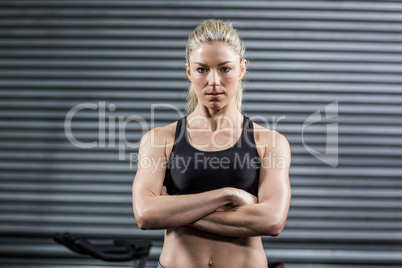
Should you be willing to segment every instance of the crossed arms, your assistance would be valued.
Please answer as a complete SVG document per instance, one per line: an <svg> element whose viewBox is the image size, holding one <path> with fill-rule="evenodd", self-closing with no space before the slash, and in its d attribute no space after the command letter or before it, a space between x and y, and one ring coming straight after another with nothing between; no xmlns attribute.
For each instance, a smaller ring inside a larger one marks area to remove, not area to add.
<svg viewBox="0 0 402 268"><path fill-rule="evenodd" d="M265 142L264 149L264 156L261 162L258 193L258 198L240 189L228 187L196 194L168 196L163 187L163 183L165 172L163 165L151 166L140 165L147 159L152 163L160 163L166 160L166 146L164 146L164 128L156 128L147 132L141 140L138 161L138 166L132 189L134 214L138 225L141 229L164 229L181 227L186 225L215 234L238 237L249 236L276 236L280 234L284 227L288 214L291 196L289 178L289 170L291 159L289 143L284 136L274 130L262 134ZM274 156L276 161L273 161L272 156ZM275 162L275 167L271 164Z"/></svg>

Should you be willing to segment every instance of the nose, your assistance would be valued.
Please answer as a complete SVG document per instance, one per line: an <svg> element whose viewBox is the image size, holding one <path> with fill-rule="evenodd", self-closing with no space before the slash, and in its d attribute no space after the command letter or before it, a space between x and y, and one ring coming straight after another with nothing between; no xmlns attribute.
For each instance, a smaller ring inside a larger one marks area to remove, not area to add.
<svg viewBox="0 0 402 268"><path fill-rule="evenodd" d="M208 75L208 85L211 86L218 86L219 84L219 76L215 70L211 70Z"/></svg>

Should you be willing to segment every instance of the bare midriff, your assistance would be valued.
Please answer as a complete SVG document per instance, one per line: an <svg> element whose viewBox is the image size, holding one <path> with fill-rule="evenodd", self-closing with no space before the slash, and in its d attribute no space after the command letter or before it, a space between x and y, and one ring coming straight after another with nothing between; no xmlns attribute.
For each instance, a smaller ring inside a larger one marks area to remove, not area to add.
<svg viewBox="0 0 402 268"><path fill-rule="evenodd" d="M222 236L199 230L189 226L185 226L178 228L165 230L165 238L160 260L161 265L167 268L176 268L180 267L193 268L212 267L223 268L227 267L236 268L243 268L247 267L260 268L267 268L267 261L264 249L262 244L261 237L234 237Z"/></svg>

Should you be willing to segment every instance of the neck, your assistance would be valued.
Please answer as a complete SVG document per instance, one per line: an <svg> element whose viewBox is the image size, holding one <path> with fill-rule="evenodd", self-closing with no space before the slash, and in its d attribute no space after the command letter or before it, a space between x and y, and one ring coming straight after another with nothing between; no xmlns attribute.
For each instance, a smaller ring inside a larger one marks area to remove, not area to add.
<svg viewBox="0 0 402 268"><path fill-rule="evenodd" d="M243 120L243 114L236 109L228 109L212 110L205 107L202 109L199 105L192 113L187 116L187 120L188 124L191 128L209 128L213 131L225 128L242 128Z"/></svg>

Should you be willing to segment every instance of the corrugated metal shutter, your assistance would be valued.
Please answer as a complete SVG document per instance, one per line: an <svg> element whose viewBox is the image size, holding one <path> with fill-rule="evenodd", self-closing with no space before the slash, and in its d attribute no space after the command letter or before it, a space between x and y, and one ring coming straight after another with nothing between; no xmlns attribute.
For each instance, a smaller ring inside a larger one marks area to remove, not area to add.
<svg viewBox="0 0 402 268"><path fill-rule="evenodd" d="M286 229L276 238L263 238L269 261L283 261L289 267L360 267L398 266L402 264L401 246L402 238L402 91L401 86L402 52L402 3L387 1L376 2L366 1L220 1L1 1L0 6L0 160L0 238L1 267L99 267L106 263L72 254L51 240L53 233L68 231L86 235L93 239L125 238L130 239L150 239L154 242L148 267L155 267L162 245L163 231L141 231L136 227L131 207L131 184L136 171L135 163L130 167L129 155L135 156L136 148L128 148L120 154L117 139L119 132L109 133L109 123L135 115L146 119L145 130L138 121L127 124L126 139L133 144L138 142L147 129L172 123L182 115L171 107L155 107L156 114L152 125L151 104L172 104L184 112L186 80L184 69L184 54L187 36L203 19L214 18L233 21L246 45L249 62L244 107L245 113L251 117L258 114L271 122L279 117L278 129L290 140L292 151L291 183L292 187L292 202ZM325 153L328 130L337 123L339 131L339 162L336 168L314 157L307 149ZM72 134L82 143L98 142L96 147L84 149L75 146L67 139L64 127L66 116L72 107L84 103L88 107L76 113L73 119ZM318 109L323 119L305 128L302 135L303 124ZM324 109L328 105L334 109L328 120ZM105 124L98 124L103 107L105 111ZM130 267L131 263L109 264L108 266Z"/></svg>

